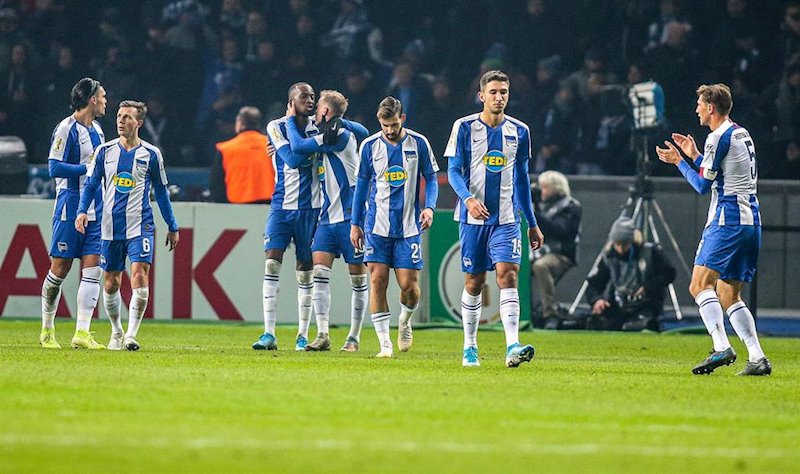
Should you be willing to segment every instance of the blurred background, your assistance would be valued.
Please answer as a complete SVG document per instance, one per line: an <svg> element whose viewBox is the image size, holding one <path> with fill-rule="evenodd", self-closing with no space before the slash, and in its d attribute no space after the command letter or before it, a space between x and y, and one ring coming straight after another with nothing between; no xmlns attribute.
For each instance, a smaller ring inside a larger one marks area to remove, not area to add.
<svg viewBox="0 0 800 474"><path fill-rule="evenodd" d="M209 174L215 162L215 144L234 137L234 119L242 105L256 106L265 122L284 115L288 86L306 80L317 90L338 89L350 100L346 117L360 121L373 133L379 129L374 115L378 101L390 93L404 102L408 127L427 135L440 164L440 208L452 207L456 200L446 183L446 162L441 158L454 119L481 110L476 94L481 73L500 68L512 78L508 113L530 124L533 143L532 179L546 169L568 174L574 196L584 203L584 215L577 270L569 272L557 288L560 302L571 301L603 244L633 181L636 172L654 175L655 189L684 258L691 262L707 210L707 197L695 196L673 167L657 162L652 149L672 131L691 133L701 143L709 131L699 126L694 111L698 84L723 82L731 86L734 102L731 118L749 130L757 146L760 196L766 229L762 254L762 303L771 308L800 308L800 297L790 276L799 273L800 225L800 2L794 0L473 0L458 2L442 0L147 0L136 1L58 0L0 0L0 113L0 135L19 139L0 138L0 194L53 198L53 187L45 165L53 127L69 113L70 88L86 75L100 80L108 92L108 111L101 121L108 140L116 137L113 116L121 99L145 100L150 111L140 136L163 149L174 201L210 201ZM644 83L655 118L642 129L637 123L638 91ZM680 267L675 285L680 303L693 307L687 292L688 276ZM645 158L652 158L646 170L636 164Z"/></svg>
<svg viewBox="0 0 800 474"><path fill-rule="evenodd" d="M405 102L409 127L427 135L437 156L441 156L454 118L479 110L476 94L479 75L489 69L501 69L511 74L511 103L507 112L532 126L537 170L554 169L568 174L627 175L635 173L635 154L630 153L628 136L631 126L623 97L624 87L652 79L664 89L663 127L705 136L694 115L695 88L701 83L724 82L732 87L735 105L732 116L750 130L759 149L760 178L800 178L800 6L796 1L700 0L472 0L465 2L434 0L393 2L378 0L145 0L141 1L43 0L0 1L0 115L0 135L17 135L25 142L29 163L45 163L52 129L68 113L70 87L84 75L99 79L108 91L109 111L102 124L110 138L115 136L113 121L117 102L131 98L146 101L151 113L141 135L163 148L168 167L207 168L212 162L215 143L234 136L234 118L241 105L255 105L267 120L283 115L287 86L298 81L309 81L318 91L329 87L342 91L350 101L348 116L377 131L374 113L378 100L391 93ZM671 168L658 165L653 174L673 174Z"/></svg>

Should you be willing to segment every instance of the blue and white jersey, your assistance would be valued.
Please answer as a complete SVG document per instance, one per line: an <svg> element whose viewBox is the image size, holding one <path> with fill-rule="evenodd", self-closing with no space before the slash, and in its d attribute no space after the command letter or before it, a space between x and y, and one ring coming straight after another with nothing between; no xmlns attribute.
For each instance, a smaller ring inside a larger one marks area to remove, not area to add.
<svg viewBox="0 0 800 474"><path fill-rule="evenodd" d="M711 200L706 225L761 225L757 188L756 154L753 140L747 130L727 119L715 130L710 133L705 142L704 151L700 165L700 177L713 182L711 186Z"/></svg>
<svg viewBox="0 0 800 474"><path fill-rule="evenodd" d="M321 185L323 200L319 221L320 224L332 224L351 220L353 198L359 163L359 156L357 142L355 135L347 129L341 128L339 132L340 140L342 135L347 135L347 143L344 149L340 151L328 151L319 154L319 160L317 164L317 174ZM322 146L323 142L322 134L315 137L317 144Z"/></svg>
<svg viewBox="0 0 800 474"><path fill-rule="evenodd" d="M71 115L60 122L53 131L49 153L49 160L70 165L86 165L87 171L91 168L94 149L105 141L104 134L98 122L93 121L91 127L87 127L79 122ZM53 216L63 221L75 219L81 192L86 179L86 174L50 172L55 179L56 189L56 196ZM102 211L102 202L99 191L87 210L87 214L90 221L94 221Z"/></svg>
<svg viewBox="0 0 800 474"><path fill-rule="evenodd" d="M438 169L434 154L426 137L410 129L405 129L406 135L399 144L393 145L383 138L381 133L377 133L365 139L360 148L359 181L369 181L369 187L365 231L379 236L393 238L405 238L419 235L420 193L420 175L426 179L426 196L425 207L434 207L438 190L436 186L436 173ZM355 198L354 207L358 205Z"/></svg>
<svg viewBox="0 0 800 474"><path fill-rule="evenodd" d="M501 225L519 222L522 208L515 187L519 173L524 173L527 181L527 167L531 154L530 132L528 126L515 118L506 115L504 120L497 127L489 127L479 118L479 114L473 114L455 121L444 155L451 158L456 157L457 162L462 163L459 172L464 178L469 194L484 203L491 215L485 220L475 219L469 213L461 198L455 208L454 220L464 223L476 225Z"/></svg>
<svg viewBox="0 0 800 474"><path fill-rule="evenodd" d="M149 198L151 186L155 186L163 192L168 183L161 151L156 147L144 141L138 146L127 152L121 145L118 138L104 144L97 150L94 167L90 173L90 183L86 186L98 186L102 192L103 207L102 222L102 240L125 240L134 238L144 234L151 234L155 230L152 207ZM177 225L171 225L162 205L162 214L170 226L171 231L177 230Z"/></svg>
<svg viewBox="0 0 800 474"><path fill-rule="evenodd" d="M267 126L267 135L272 145L276 151L273 156L273 165L276 172L276 181L271 203L271 208L277 210L290 210L321 209L322 201L318 172L316 164L318 160L316 154L312 154L304 164L297 168L291 168L279 155L278 150L289 145L286 124L288 117L283 117L272 121ZM305 138L319 135L319 131L311 118L302 132Z"/></svg>

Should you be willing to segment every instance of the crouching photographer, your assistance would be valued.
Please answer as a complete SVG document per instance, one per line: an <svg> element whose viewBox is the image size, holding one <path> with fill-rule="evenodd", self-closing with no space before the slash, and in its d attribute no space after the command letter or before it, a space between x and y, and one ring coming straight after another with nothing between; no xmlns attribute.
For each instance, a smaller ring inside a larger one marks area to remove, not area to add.
<svg viewBox="0 0 800 474"><path fill-rule="evenodd" d="M667 287L675 278L677 272L658 245L643 241L641 233L630 218L620 216L612 226L609 238L611 243L604 251L598 266L592 271L587 279L588 285L586 297L591 307L591 314L587 320L587 329L635 331L646 329L659 331L658 318L662 311Z"/></svg>
<svg viewBox="0 0 800 474"><path fill-rule="evenodd" d="M542 248L533 253L532 272L540 290L543 320L545 329L557 329L561 321L566 317L566 313L559 310L555 295L555 283L571 268L576 265L576 252L579 239L582 210L581 203L571 196L568 180L563 174L555 171L545 171L538 178L538 186L533 193L538 225L547 239Z"/></svg>

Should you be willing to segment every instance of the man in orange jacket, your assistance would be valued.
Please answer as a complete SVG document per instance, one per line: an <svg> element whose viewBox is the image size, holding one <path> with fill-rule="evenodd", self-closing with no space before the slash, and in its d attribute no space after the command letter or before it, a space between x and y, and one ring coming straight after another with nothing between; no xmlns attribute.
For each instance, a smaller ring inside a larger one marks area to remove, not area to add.
<svg viewBox="0 0 800 474"><path fill-rule="evenodd" d="M268 141L266 136L260 132L262 116L256 107L242 107L238 113L235 124L236 136L230 140L218 143L216 147L217 151L210 175L210 188L212 201L241 204L270 202L274 190L275 176L273 164L266 150Z"/></svg>

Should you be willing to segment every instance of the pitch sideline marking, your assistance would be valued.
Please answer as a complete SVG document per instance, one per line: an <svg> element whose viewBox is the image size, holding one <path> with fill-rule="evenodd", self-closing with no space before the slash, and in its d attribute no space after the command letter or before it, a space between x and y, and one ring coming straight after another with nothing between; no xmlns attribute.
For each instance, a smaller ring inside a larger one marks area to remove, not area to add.
<svg viewBox="0 0 800 474"><path fill-rule="evenodd" d="M144 447L168 449L229 449L238 448L284 450L296 450L301 444L305 449L336 450L362 449L399 452L446 452L458 454L488 454L501 452L509 446L505 443L470 443L448 442L417 443L413 441L397 442L339 440L335 439L300 440L296 441L283 440L207 438L148 438L129 441L124 438L115 441L118 447ZM775 448L726 448L722 447L706 448L679 446L661 446L627 445L590 443L586 444L538 444L527 442L513 444L515 453L534 454L579 455L608 454L659 457L665 456L680 457L713 457L728 458L733 457L790 458L797 454L794 450ZM7 446L33 446L40 447L44 445L65 447L82 446L100 447L109 445L106 439L82 437L1 434L0 443Z"/></svg>

